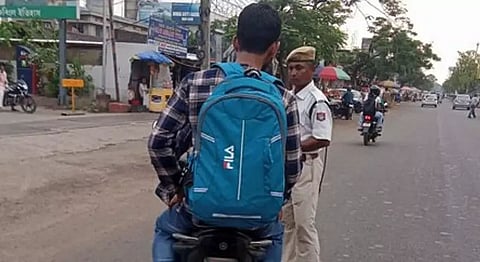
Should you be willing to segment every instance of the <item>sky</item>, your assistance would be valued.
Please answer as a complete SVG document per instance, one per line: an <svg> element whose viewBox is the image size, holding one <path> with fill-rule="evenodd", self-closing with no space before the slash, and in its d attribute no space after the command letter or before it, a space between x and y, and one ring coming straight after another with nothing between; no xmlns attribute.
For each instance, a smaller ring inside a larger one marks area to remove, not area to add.
<svg viewBox="0 0 480 262"><path fill-rule="evenodd" d="M455 65L458 55L457 51L475 50L477 42L480 42L480 27L478 26L480 19L480 0L402 0L408 10L408 15L415 26L414 30L419 34L417 38L426 43L432 43L434 52L443 60L434 64L434 68L428 72L434 74L441 84L449 76L449 67ZM362 37L366 37L370 36L366 29L367 25L363 16L358 10L355 10L353 18L344 26L344 30L349 33L350 38L348 42L349 45L360 46ZM358 5L360 10L367 15L378 16L382 14L364 1ZM367 0L371 3L379 7L376 0Z"/></svg>
<svg viewBox="0 0 480 262"><path fill-rule="evenodd" d="M480 0L402 0L408 10L408 15L415 26L414 30L418 33L417 38L426 43L432 43L434 52L443 60L435 63L433 69L425 73L433 73L441 83L449 76L449 68L455 65L458 56L457 51L475 50L477 42L480 42L480 27L477 25L480 20ZM381 10L378 0L363 0L358 5L358 9L354 9L352 17L342 29L349 34L348 46L360 47L362 37L369 37L371 36L367 29L367 24L360 10L366 15L379 16L383 14L367 3L377 6ZM114 0L115 14L121 13L121 8L123 0ZM199 0L161 0L168 2L196 2ZM250 0L243 2L252 2Z"/></svg>
<svg viewBox="0 0 480 262"><path fill-rule="evenodd" d="M124 0L113 0L112 5L113 3L113 8L114 14L119 16L123 16L124 12ZM94 0L96 1L91 1L93 2L98 6L103 6L104 0ZM85 7L87 3L87 0L79 0L79 4L81 7Z"/></svg>

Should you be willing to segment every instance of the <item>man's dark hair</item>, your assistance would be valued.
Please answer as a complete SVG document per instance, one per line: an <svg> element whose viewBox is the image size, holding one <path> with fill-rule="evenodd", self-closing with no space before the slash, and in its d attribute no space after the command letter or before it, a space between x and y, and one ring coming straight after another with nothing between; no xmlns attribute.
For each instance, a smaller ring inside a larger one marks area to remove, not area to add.
<svg viewBox="0 0 480 262"><path fill-rule="evenodd" d="M238 17L237 32L237 37L239 44L240 51L258 54L262 54L266 52L269 47L279 39L281 31L281 20L277 11L267 4L259 3L253 3L244 8Z"/></svg>

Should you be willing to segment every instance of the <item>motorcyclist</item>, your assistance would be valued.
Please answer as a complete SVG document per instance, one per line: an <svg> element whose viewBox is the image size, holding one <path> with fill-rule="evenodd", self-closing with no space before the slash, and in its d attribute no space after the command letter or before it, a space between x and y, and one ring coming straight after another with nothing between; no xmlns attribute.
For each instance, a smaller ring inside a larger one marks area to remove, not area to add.
<svg viewBox="0 0 480 262"><path fill-rule="evenodd" d="M374 85L370 87L370 91L367 97L364 102L363 112L360 114L359 119L358 126L359 124L359 129L361 132L365 111L370 109L366 106L372 103L374 104L374 111L375 119L377 123L377 132L381 132L383 130L384 122L384 114L383 116L384 106L382 100L380 96L380 89L378 86ZM372 114L372 112L368 112L368 114Z"/></svg>
<svg viewBox="0 0 480 262"><path fill-rule="evenodd" d="M211 93L213 88L225 79L225 75L218 67L189 74L183 79L168 102L167 106L160 115L148 143L151 161L158 175L160 181L155 193L169 206L157 219L152 250L153 261L176 261L173 249L174 240L172 233L189 234L198 227L198 222L189 209L189 203L184 200L183 184L180 167L177 163L177 156L183 154L185 149L196 142L196 136L191 136L198 131L199 115L200 109ZM272 61L276 54L280 45L279 39L281 31L281 20L278 12L268 5L261 3L253 3L243 9L238 17L237 30L233 43L236 53L236 62L246 68L259 69ZM274 164L285 165L285 180L284 194L287 201L290 197L291 191L301 173L302 167L300 141L300 128L297 104L294 95L284 88L279 86L279 91L283 98L287 114L288 137L285 146L285 161ZM283 226L279 220L256 229L252 234L252 238L272 240L273 244L267 248L263 262L280 262L283 242Z"/></svg>
<svg viewBox="0 0 480 262"><path fill-rule="evenodd" d="M343 114L346 120L350 119L351 118L350 111L350 106L353 105L354 101L354 95L353 95L351 87L347 87L347 91L345 93L342 97L342 100Z"/></svg>

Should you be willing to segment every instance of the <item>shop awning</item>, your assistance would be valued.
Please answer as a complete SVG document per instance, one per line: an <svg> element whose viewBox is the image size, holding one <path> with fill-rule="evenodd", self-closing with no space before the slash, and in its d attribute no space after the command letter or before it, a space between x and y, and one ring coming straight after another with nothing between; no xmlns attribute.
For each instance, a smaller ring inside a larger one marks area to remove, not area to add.
<svg viewBox="0 0 480 262"><path fill-rule="evenodd" d="M137 60L142 61L155 62L153 63L164 64L173 65L174 63L173 61L166 56L161 53L157 51L145 51L134 55L131 59L131 61Z"/></svg>

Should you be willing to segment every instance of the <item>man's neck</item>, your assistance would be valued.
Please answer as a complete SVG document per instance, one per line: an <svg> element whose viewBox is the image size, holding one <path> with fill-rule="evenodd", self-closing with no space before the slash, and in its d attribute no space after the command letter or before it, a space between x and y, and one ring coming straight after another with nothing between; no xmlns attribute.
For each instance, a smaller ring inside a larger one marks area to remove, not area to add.
<svg viewBox="0 0 480 262"><path fill-rule="evenodd" d="M242 64L247 65L254 68L261 70L264 65L264 56L255 54L243 52L239 52L235 55L237 55L236 62Z"/></svg>

